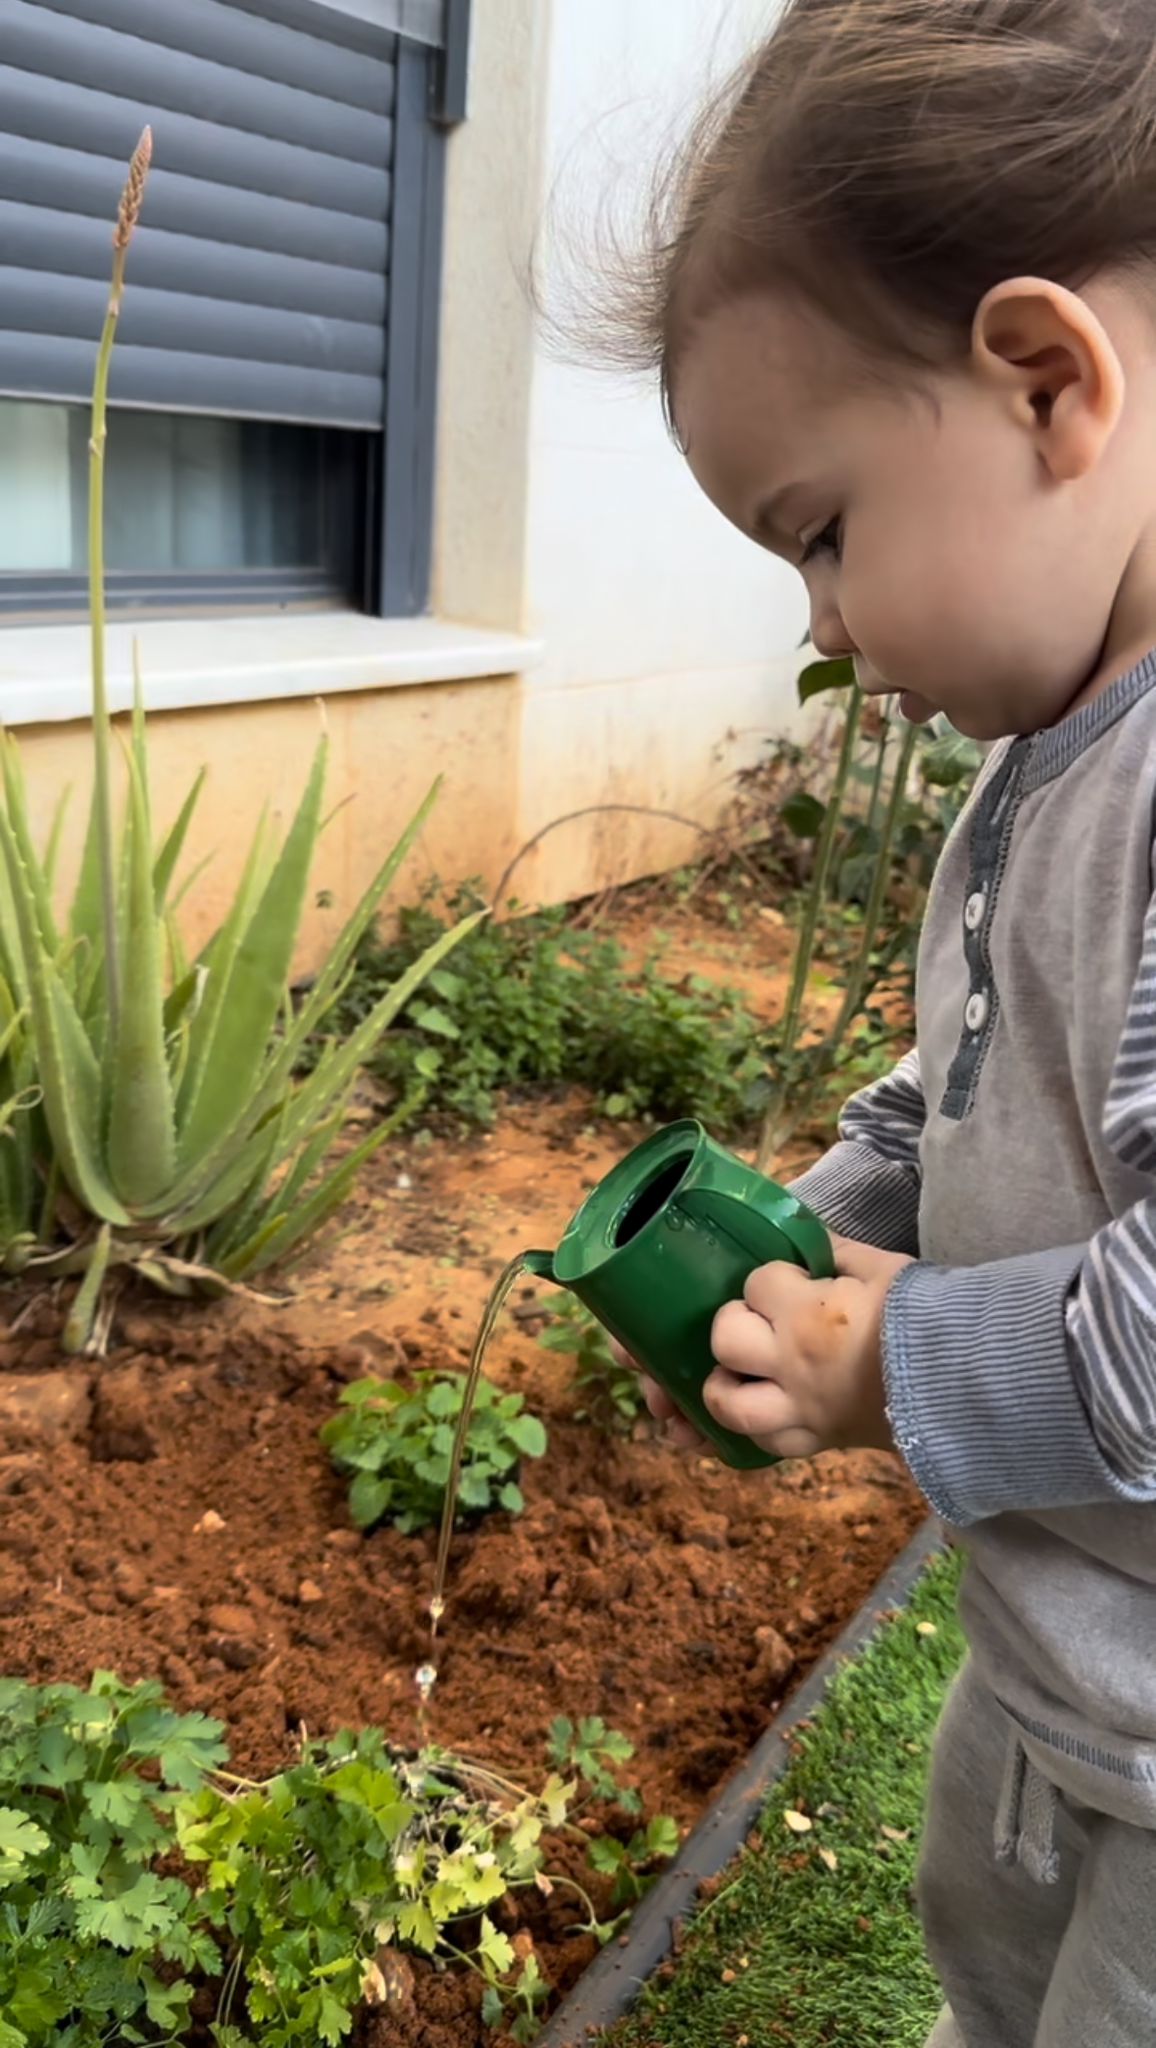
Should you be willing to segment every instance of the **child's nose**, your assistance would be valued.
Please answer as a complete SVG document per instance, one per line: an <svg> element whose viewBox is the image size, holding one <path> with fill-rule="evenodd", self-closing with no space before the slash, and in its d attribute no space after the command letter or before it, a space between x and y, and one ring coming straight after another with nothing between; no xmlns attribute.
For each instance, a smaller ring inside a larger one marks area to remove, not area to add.
<svg viewBox="0 0 1156 2048"><path fill-rule="evenodd" d="M812 643L820 656L825 659L835 659L856 654L858 650L844 623L838 610L829 603L812 607L811 634Z"/></svg>

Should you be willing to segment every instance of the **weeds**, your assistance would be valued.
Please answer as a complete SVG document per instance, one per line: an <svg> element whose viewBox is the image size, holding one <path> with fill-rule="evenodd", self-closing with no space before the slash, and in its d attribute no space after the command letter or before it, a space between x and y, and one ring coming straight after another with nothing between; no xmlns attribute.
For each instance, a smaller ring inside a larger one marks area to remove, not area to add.
<svg viewBox="0 0 1156 2048"><path fill-rule="evenodd" d="M549 1987L527 1930L514 1942L496 1923L496 1908L517 1893L572 1892L578 1926L605 1942L658 1863L679 1845L675 1823L661 1816L606 1844L588 1809L593 1796L607 1801L606 1820L637 1811L637 1797L603 1767L628 1760L631 1746L600 1723L592 1752L596 1783L585 1778L582 1751L567 1777L555 1771L535 1792L436 1747L414 1755L390 1746L376 1728L303 1744L297 1762L261 1784L230 1775L220 1723L169 1709L158 1684L124 1685L113 1673L97 1672L89 1688L0 1683L0 2048L89 2048L192 2040L194 1995L217 2048L293 2048L345 2041L361 2006L413 2007L415 1955L471 1971L483 1981L487 2023L507 2022L516 2041L532 2040ZM548 1869L548 1837L581 1841L607 1884L612 1919L602 1920L584 1887Z"/></svg>
<svg viewBox="0 0 1156 2048"><path fill-rule="evenodd" d="M433 971L420 998L408 1004L369 1062L372 1070L399 1098L420 1080L426 1113L441 1111L467 1127L493 1123L501 1092L539 1092L571 1083L591 1087L602 1113L615 1118L672 1118L692 1113L723 1134L749 1127L766 1089L759 1026L737 995L692 976L677 984L664 977L656 958L632 971L619 942L610 936L575 929L565 908L478 926L458 943L453 967ZM467 887L448 897L434 889L418 907L403 911L397 936L388 942L370 934L362 943L353 975L331 1022L338 1034L354 1031L385 989L482 902L476 888Z"/></svg>

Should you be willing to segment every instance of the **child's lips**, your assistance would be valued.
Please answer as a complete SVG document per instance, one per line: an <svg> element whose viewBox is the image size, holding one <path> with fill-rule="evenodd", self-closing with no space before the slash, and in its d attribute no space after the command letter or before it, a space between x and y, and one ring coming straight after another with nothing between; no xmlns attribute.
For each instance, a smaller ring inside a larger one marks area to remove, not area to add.
<svg viewBox="0 0 1156 2048"><path fill-rule="evenodd" d="M902 716L911 724L921 725L930 722L936 715L936 707L924 698L912 692L907 691L900 693L899 703Z"/></svg>

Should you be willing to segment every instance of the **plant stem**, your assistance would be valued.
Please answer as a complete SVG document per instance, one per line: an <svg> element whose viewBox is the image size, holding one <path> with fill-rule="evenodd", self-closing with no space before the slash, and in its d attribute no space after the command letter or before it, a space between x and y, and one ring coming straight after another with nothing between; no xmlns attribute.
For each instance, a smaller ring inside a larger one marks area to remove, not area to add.
<svg viewBox="0 0 1156 2048"><path fill-rule="evenodd" d="M108 381L112 350L122 302L126 247L115 248L112 285L98 357L92 403L92 430L89 447L88 545L94 763L94 796L99 846L108 1016L112 1035L116 1033L119 1014L119 967L116 922L116 886L110 782L111 732L106 689L105 632L104 531L103 506Z"/></svg>
<svg viewBox="0 0 1156 2048"><path fill-rule="evenodd" d="M111 734L106 685L105 638L104 477L107 436L107 395L112 353L122 307L127 253L138 218L152 150L151 130L145 129L133 155L113 237L114 257L110 294L98 353L92 399L89 474L88 536L94 765L94 798L99 848L105 951L105 971L110 1035L115 1041L120 1003L118 943L116 923L117 896L111 798Z"/></svg>
<svg viewBox="0 0 1156 2048"><path fill-rule="evenodd" d="M810 1110L819 1078L838 1070L845 1039L862 1009L889 884L894 845L908 785L911 764L918 739L916 727L907 728L890 793L863 924L859 948L836 1021L823 1038L815 1068L806 1077L792 1102L790 1121L779 1126L778 1143L783 1145Z"/></svg>
<svg viewBox="0 0 1156 2048"><path fill-rule="evenodd" d="M879 739L870 798L866 821L866 830L870 835L875 830L881 801L883 783L891 732L889 719L885 716L882 731Z"/></svg>
<svg viewBox="0 0 1156 2048"><path fill-rule="evenodd" d="M759 1172L765 1172L781 1146L781 1122L789 1086L789 1072L799 1032L804 1001L814 955L821 909L824 901L859 729L863 702L862 691L855 685L850 692L838 765L828 801L796 954L790 992L776 1051L781 1073L762 1125L756 1163Z"/></svg>
<svg viewBox="0 0 1156 2048"><path fill-rule="evenodd" d="M890 880L893 851L909 780L911 765L918 739L918 728L910 725L906 731L891 790L883 827L883 833L865 913L860 947L839 1014L829 1041L832 1053L837 1055L846 1033L855 1020L862 1004Z"/></svg>

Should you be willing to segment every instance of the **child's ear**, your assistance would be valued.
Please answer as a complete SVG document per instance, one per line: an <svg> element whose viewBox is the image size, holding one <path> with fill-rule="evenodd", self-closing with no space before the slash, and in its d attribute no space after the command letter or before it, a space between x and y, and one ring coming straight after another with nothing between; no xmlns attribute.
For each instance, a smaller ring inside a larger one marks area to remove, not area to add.
<svg viewBox="0 0 1156 2048"><path fill-rule="evenodd" d="M972 358L974 369L1005 396L1020 424L1031 433L1043 464L1057 482L1075 481L1097 465L1120 420L1125 400L1125 376L1117 351L1099 318L1078 295L1061 286L1036 278L1019 278L996 286L981 302L973 323Z"/></svg>

